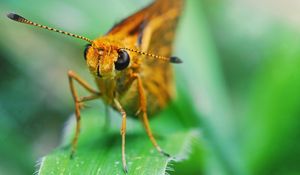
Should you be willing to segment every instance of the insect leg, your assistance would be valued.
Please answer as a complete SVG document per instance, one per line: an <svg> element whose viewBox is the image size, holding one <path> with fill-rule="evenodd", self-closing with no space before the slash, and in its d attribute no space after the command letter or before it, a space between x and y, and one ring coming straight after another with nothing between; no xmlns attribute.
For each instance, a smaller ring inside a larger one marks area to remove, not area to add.
<svg viewBox="0 0 300 175"><path fill-rule="evenodd" d="M126 126L126 113L122 107L119 101L115 98L114 101L114 103L119 112L121 113L122 117L122 123L120 132L122 137L122 159L123 169L126 174L127 174L128 170L127 170L125 150L125 142Z"/></svg>
<svg viewBox="0 0 300 175"><path fill-rule="evenodd" d="M141 78L140 77L138 74L133 74L133 76L137 79L138 83L138 89L140 104L140 109L142 113L142 118L143 124L145 128L146 132L150 139L152 143L157 150L158 151L165 156L170 157L170 155L162 150L160 146L158 144L152 133L149 122L147 114L147 103L146 98L144 93L144 89Z"/></svg>
<svg viewBox="0 0 300 175"><path fill-rule="evenodd" d="M80 129L80 109L84 108L83 107L83 102L93 100L101 97L101 93L95 90L86 82L82 79L75 73L73 71L69 71L68 74L70 89L75 103L75 107L76 125L76 130L75 135L72 141L72 147L71 154L71 158L74 156L77 146ZM74 85L74 80L77 82L88 91L92 94L90 96L80 97L79 97Z"/></svg>

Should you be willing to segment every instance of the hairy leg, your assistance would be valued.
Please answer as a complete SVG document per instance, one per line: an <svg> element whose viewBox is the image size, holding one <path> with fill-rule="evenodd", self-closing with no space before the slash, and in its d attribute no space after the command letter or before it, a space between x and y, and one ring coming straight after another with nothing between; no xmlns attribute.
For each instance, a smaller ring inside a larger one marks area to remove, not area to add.
<svg viewBox="0 0 300 175"><path fill-rule="evenodd" d="M83 102L92 100L97 99L101 97L101 93L95 90L86 82L82 79L75 73L73 71L69 71L68 74L70 88L75 104L75 108L76 124L76 128L75 135L72 142L71 158L74 156L77 146L79 134L80 132L80 117L81 119L80 113L80 109L84 108L83 107ZM80 85L84 88L89 92L92 94L90 96L80 97L79 97L74 84L74 80Z"/></svg>
<svg viewBox="0 0 300 175"><path fill-rule="evenodd" d="M120 133L122 138L122 159L123 169L126 174L128 172L127 167L126 160L125 147L125 143L126 127L126 113L120 103L117 99L114 99L114 103L120 113L121 113L122 117L122 121Z"/></svg>
<svg viewBox="0 0 300 175"><path fill-rule="evenodd" d="M164 152L158 144L155 138L154 137L151 129L150 126L147 114L147 102L146 97L144 92L144 88L142 82L142 81L138 74L133 74L133 76L137 79L138 87L139 98L140 102L140 106L139 110L141 113L142 121L145 128L146 132L155 148L162 154L168 157L170 157L170 155Z"/></svg>

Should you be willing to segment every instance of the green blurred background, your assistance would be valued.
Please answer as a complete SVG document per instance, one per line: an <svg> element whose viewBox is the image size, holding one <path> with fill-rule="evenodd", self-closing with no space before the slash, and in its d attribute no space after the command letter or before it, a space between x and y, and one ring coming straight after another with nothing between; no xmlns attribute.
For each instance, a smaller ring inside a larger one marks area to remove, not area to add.
<svg viewBox="0 0 300 175"><path fill-rule="evenodd" d="M272 174L293 175L300 174L300 26L300 2L291 0L281 1L262 0L201 0L203 1L188 0L178 31L175 53L184 60L184 64L176 67L176 73L179 80L178 85L184 88L201 117L204 140L208 142L204 159L203 174ZM65 0L40 1L2 0L0 4L0 38L0 174L32 174L35 170L36 161L59 145L64 124L73 111L73 104L67 80L67 70L73 70L93 84L83 58L84 42L49 32L43 31L8 20L5 16L7 12L17 12L34 21L85 36L92 39L104 34L116 23L151 2L150 0L116 0L112 1L96 0L83 1Z"/></svg>

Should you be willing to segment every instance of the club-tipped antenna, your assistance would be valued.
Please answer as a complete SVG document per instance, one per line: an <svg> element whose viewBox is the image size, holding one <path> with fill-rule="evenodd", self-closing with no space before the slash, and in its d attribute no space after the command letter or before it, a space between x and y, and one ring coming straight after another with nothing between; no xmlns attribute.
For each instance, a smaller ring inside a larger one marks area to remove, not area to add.
<svg viewBox="0 0 300 175"><path fill-rule="evenodd" d="M12 20L22 23L38 27L48 30L52 31L66 35L80 39L84 40L90 43L92 43L92 40L89 39L85 37L74 34L60 30L43 25L33 22L17 14L13 13L9 13L8 15L7 13L7 17L11 19Z"/></svg>
<svg viewBox="0 0 300 175"><path fill-rule="evenodd" d="M182 60L180 58L173 56L169 57L161 56L150 53L137 50L129 48L121 48L121 49L129 51L138 53L139 54L151 57L159 60L166 61L168 62L177 64L182 63Z"/></svg>
<svg viewBox="0 0 300 175"><path fill-rule="evenodd" d="M60 30L43 25L33 22L17 14L13 13L10 13L6 16L12 20L22 23L38 27L44 29L56 32L62 34L66 35L80 39L84 40L90 43L94 42L93 41L85 37L81 36L71 33ZM137 50L129 48L121 48L121 49L129 51L138 53L139 54L147 56L160 60L178 64L178 63L182 63L182 61L180 58L173 56L169 57L161 56L150 53Z"/></svg>

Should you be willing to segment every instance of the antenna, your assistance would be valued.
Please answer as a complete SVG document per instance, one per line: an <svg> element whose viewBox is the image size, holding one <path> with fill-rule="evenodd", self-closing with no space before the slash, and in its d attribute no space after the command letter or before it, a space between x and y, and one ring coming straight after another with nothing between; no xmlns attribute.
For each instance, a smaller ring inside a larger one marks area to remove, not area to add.
<svg viewBox="0 0 300 175"><path fill-rule="evenodd" d="M174 56L168 57L161 56L150 53L145 52L136 50L129 48L121 48L121 49L129 51L138 53L139 54L151 57L157 59L165 61L172 63L178 64L183 62L182 61L180 58Z"/></svg>
<svg viewBox="0 0 300 175"><path fill-rule="evenodd" d="M56 32L62 34L70 36L76 38L84 40L90 43L94 42L93 41L85 37L81 36L71 33L60 30L43 25L33 22L17 14L13 13L10 13L6 16L12 20L22 23L38 27L44 29ZM121 48L121 49L129 51L138 53L139 54L151 57L157 59L169 62L179 64L177 63L182 63L182 61L180 58L172 56L170 57L166 57L157 55L150 53L145 52L129 48Z"/></svg>
<svg viewBox="0 0 300 175"><path fill-rule="evenodd" d="M17 14L13 13L8 13L10 14L6 14L8 15L6 16L12 20L22 23L38 27L48 30L56 32L62 34L66 35L80 39L84 40L90 43L92 43L92 40L89 39L85 37L74 34L60 30L43 25L39 24L38 24L27 19Z"/></svg>

